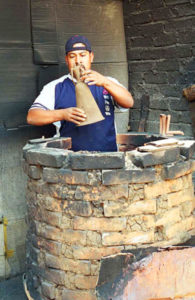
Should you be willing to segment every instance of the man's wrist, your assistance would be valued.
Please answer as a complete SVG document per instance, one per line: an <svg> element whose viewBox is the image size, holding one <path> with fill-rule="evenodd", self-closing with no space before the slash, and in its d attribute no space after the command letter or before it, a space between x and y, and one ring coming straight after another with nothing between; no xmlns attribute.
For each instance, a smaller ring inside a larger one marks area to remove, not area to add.
<svg viewBox="0 0 195 300"><path fill-rule="evenodd" d="M106 90L110 85L110 80L106 77L104 77L103 86Z"/></svg>

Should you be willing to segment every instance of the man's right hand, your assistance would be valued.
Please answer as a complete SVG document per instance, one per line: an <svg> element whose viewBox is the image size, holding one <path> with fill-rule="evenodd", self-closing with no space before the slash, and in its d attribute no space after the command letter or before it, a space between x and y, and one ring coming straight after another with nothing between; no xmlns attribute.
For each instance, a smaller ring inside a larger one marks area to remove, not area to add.
<svg viewBox="0 0 195 300"><path fill-rule="evenodd" d="M63 119L67 121L72 122L78 125L84 121L86 120L86 115L84 111L83 110L76 107L72 107L70 108L62 109L61 112L62 110Z"/></svg>

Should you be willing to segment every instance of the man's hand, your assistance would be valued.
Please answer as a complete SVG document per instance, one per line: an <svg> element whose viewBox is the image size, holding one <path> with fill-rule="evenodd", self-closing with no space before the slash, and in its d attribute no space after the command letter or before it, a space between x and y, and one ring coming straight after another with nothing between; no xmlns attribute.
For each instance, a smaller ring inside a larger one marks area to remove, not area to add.
<svg viewBox="0 0 195 300"><path fill-rule="evenodd" d="M131 94L127 89L106 77L99 73L95 71L91 70L87 70L83 72L83 76L81 77L81 81L82 80L89 85L93 85L102 86L110 93L115 101L121 106L125 108L129 108L133 106L134 101Z"/></svg>
<svg viewBox="0 0 195 300"><path fill-rule="evenodd" d="M85 121L86 117L86 116L85 112L81 109L74 107L72 107L70 108L63 109L61 110L62 114L63 119L62 117L62 119L67 121L72 122L78 125L82 122Z"/></svg>
<svg viewBox="0 0 195 300"><path fill-rule="evenodd" d="M83 81L89 85L91 85L104 86L107 80L107 78L101 74L93 70L86 70L88 71L84 71L82 76L81 79Z"/></svg>

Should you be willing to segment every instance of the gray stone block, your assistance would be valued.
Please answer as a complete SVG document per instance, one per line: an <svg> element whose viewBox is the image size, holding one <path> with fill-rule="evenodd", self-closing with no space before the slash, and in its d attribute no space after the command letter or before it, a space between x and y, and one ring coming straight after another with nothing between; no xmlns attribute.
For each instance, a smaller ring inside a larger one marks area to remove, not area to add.
<svg viewBox="0 0 195 300"><path fill-rule="evenodd" d="M145 168L151 166L160 164L164 164L176 161L179 159L180 154L180 150L177 146L176 148L170 149L155 152L151 153L153 152L142 153L138 151L134 151L127 153L128 156L137 167L140 167Z"/></svg>
<svg viewBox="0 0 195 300"><path fill-rule="evenodd" d="M66 208L65 206L65 211L66 213L71 215L72 216L81 216L86 217L91 215L92 213L91 203L90 202L82 201L68 201L67 204Z"/></svg>
<svg viewBox="0 0 195 300"><path fill-rule="evenodd" d="M106 152L104 153L72 153L70 156L70 160L71 168L74 169L102 169L119 169L124 167L124 153L118 152Z"/></svg>
<svg viewBox="0 0 195 300"><path fill-rule="evenodd" d="M185 144L180 147L180 151L181 155L186 157L188 159L192 158L195 151L195 141L193 140L187 140L182 142L185 142L183 143Z"/></svg>
<svg viewBox="0 0 195 300"><path fill-rule="evenodd" d="M102 171L102 181L103 185L109 185L127 183L144 183L153 182L155 179L155 170L151 168L150 169L146 169L142 170L143 169L135 170L106 170Z"/></svg>
<svg viewBox="0 0 195 300"><path fill-rule="evenodd" d="M36 166L30 165L28 169L28 174L31 178L36 179L40 179L41 177L42 169L40 167Z"/></svg>
<svg viewBox="0 0 195 300"><path fill-rule="evenodd" d="M192 165L191 161L182 161L184 162L180 162L172 164L171 164L164 166L163 173L162 171L162 176L164 180L176 178L182 176L183 176L189 172L193 171L192 170Z"/></svg>
<svg viewBox="0 0 195 300"><path fill-rule="evenodd" d="M49 183L62 183L67 184L65 183L72 184L83 184L85 185L90 183L89 176L88 178L88 173L84 171L73 171L70 169L58 169L48 168L44 168L43 171L43 180Z"/></svg>
<svg viewBox="0 0 195 300"><path fill-rule="evenodd" d="M33 164L59 168L65 165L68 165L69 151L65 150L57 149L39 148L41 149L29 149L31 150L27 151L26 156L27 161L29 164Z"/></svg>

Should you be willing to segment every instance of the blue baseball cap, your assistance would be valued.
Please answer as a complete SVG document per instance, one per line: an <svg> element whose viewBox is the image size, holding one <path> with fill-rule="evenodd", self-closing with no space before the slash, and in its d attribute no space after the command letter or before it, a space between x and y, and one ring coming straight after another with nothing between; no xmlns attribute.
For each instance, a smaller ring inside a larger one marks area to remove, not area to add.
<svg viewBox="0 0 195 300"><path fill-rule="evenodd" d="M66 54L71 51L78 50L86 50L90 52L92 52L91 45L89 41L85 36L79 35L75 35L71 37L70 37L66 43L65 48L65 50ZM85 45L86 46L76 47L72 47L77 43L81 43Z"/></svg>

